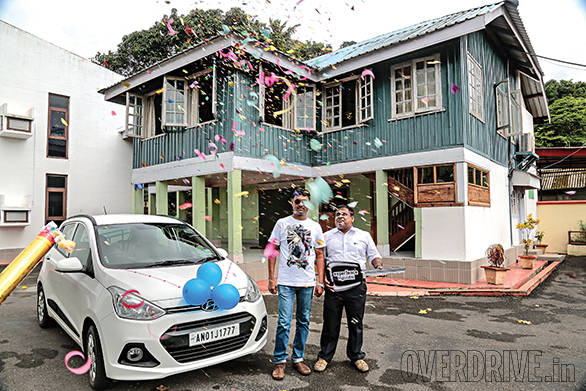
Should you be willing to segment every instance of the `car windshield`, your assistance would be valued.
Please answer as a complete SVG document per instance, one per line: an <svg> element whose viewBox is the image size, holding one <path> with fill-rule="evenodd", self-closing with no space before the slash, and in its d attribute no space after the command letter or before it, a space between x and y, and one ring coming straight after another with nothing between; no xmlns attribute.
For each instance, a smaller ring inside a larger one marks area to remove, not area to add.
<svg viewBox="0 0 586 391"><path fill-rule="evenodd" d="M183 224L149 223L128 223L124 224L102 225L97 227L98 246L102 264L107 267L114 268L136 268L179 265L198 263L211 259L222 259L205 241L197 232L187 225Z"/></svg>

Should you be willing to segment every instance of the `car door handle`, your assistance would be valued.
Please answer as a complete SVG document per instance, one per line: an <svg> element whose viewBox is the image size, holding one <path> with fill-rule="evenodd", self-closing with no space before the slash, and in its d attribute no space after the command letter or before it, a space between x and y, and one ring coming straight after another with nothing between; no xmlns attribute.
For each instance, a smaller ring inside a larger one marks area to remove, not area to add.
<svg viewBox="0 0 586 391"><path fill-rule="evenodd" d="M45 261L52 262L53 260L50 256L46 256L45 259Z"/></svg>

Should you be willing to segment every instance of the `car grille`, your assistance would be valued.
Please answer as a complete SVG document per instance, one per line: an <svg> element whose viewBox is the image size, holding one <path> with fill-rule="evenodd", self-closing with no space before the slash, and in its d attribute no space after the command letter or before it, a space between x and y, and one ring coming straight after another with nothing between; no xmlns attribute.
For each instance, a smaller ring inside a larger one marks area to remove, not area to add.
<svg viewBox="0 0 586 391"><path fill-rule="evenodd" d="M241 348L246 344L252 333L256 320L254 316L246 312L233 314L207 319L178 324L171 327L161 336L160 341L163 346L170 355L179 363L187 363L235 351ZM204 344L189 346L189 333L204 328L231 323L240 323L240 334L236 336Z"/></svg>
<svg viewBox="0 0 586 391"><path fill-rule="evenodd" d="M171 314L186 312L194 311L198 311L202 310L202 306L200 305L184 305L186 306L173 307L169 308L165 308L166 313ZM241 302L245 301L245 297L244 296L240 298L239 302ZM213 302L211 299L210 301L213 306Z"/></svg>

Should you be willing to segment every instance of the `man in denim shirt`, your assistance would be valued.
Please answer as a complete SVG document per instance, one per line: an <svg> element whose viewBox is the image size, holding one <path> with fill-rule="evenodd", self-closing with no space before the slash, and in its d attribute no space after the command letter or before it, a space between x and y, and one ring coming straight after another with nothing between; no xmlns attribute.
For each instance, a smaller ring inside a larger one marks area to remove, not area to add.
<svg viewBox="0 0 586 391"><path fill-rule="evenodd" d="M278 293L278 304L279 312L273 361L275 366L271 376L276 380L282 380L284 376L285 364L288 357L287 353L294 303L297 299L296 327L292 357L294 367L301 375L310 375L311 369L303 363L305 346L309 330L310 316L313 294L319 297L324 293L324 258L322 249L325 245L322 229L318 223L306 217L308 209L305 204L309 202L310 196L305 189L295 191L292 200L293 214L278 220L269 239L279 250L279 265L278 282L275 278L275 268L276 258L269 257L268 265L269 279L269 291L274 294ZM317 283L315 273L315 267L318 272Z"/></svg>

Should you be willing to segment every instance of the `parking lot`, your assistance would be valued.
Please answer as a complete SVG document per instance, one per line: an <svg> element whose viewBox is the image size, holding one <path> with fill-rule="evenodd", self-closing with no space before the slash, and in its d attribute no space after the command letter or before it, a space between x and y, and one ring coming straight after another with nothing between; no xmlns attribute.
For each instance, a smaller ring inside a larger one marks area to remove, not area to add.
<svg viewBox="0 0 586 391"><path fill-rule="evenodd" d="M277 307L276 296L265 296L269 319L269 342L260 353L219 365L155 381L135 382L115 382L113 390L156 390L160 391L217 390L420 390L517 389L546 390L550 389L571 390L586 389L586 257L571 257L528 297L444 297L422 298L396 297L369 297L367 301L364 346L371 369L367 374L358 373L345 358L346 329L342 333L334 361L324 373L301 377L288 365L283 382L274 382L270 376ZM0 391L40 390L88 390L87 375L76 375L67 370L64 364L64 355L73 350L80 350L59 327L43 330L37 326L35 313L36 269L0 307ZM510 357L510 350L518 357L533 357L533 377L522 375L482 376L446 377L437 361L427 369L411 365L422 357L454 357L462 354L470 359L471 351L490 362L491 357ZM323 299L315 299L305 360L313 364L319 349ZM555 370L561 365L574 367L574 379L556 377ZM71 361L72 366L80 366L82 361L75 358Z"/></svg>

